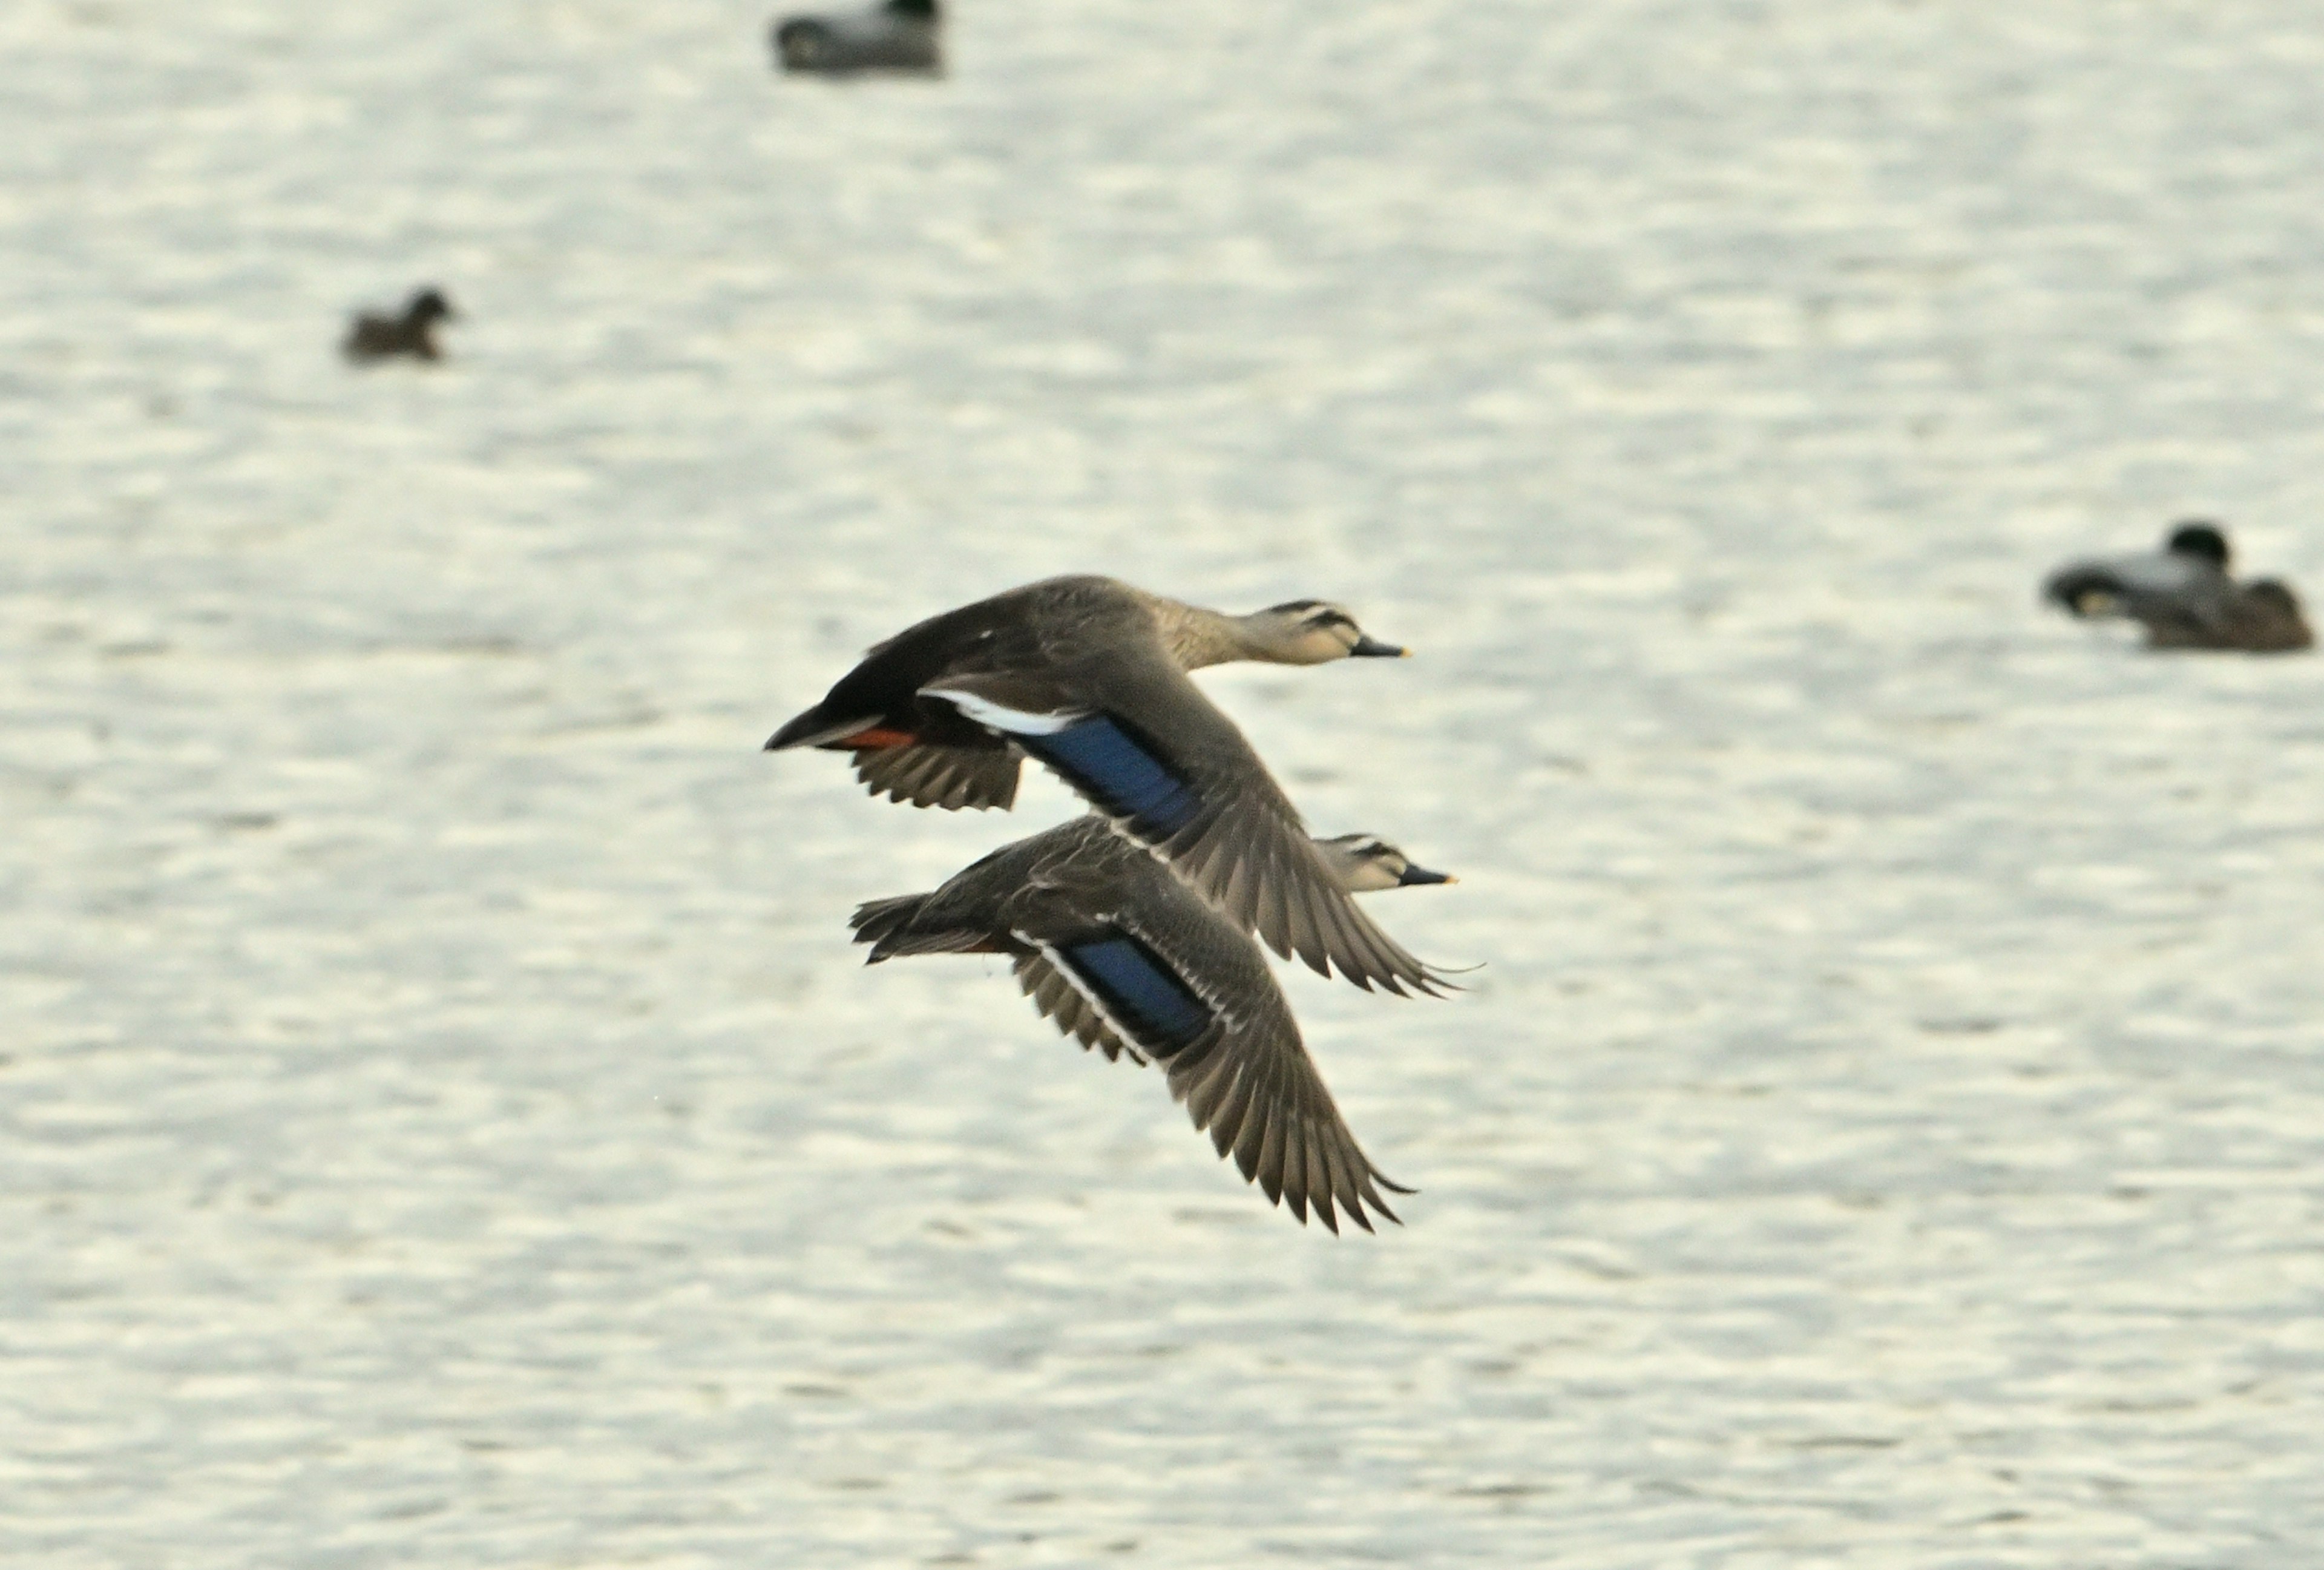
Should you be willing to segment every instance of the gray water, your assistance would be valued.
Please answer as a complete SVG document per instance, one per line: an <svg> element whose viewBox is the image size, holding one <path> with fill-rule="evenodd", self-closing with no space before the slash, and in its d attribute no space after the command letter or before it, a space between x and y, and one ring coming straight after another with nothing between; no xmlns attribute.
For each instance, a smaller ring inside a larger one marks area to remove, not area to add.
<svg viewBox="0 0 2324 1570"><path fill-rule="evenodd" d="M2039 610L2034 584L2061 556L2142 546L2186 512L2225 518L2251 567L2324 592L2324 23L2301 5L1575 5L961 0L949 80L840 85L773 78L752 6L21 1L0 32L0 1556L13 1567L768 1565L2289 1566L2324 1540L2319 664L2156 655ZM1286 972L1311 1046L1367 1150L1416 1194L1379 1238L1301 1230L1213 1159L1155 1076L1057 1040L991 959L858 966L843 918L1074 810L1046 780L1010 816L915 812L866 799L836 759L755 750L876 639L935 609L1058 570L1099 570L1227 609L1324 595L1416 659L1205 676L1322 831L1379 830L1464 881L1371 907L1417 953L1480 968L1452 1002L1393 1002ZM464 308L445 366L352 372L331 351L346 312L428 280Z"/></svg>

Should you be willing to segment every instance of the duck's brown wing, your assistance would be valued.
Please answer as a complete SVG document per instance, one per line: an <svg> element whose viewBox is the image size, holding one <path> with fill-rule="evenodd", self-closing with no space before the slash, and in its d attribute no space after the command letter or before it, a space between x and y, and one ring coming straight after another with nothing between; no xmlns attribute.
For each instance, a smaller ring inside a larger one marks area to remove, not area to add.
<svg viewBox="0 0 2324 1570"><path fill-rule="evenodd" d="M1373 1230L1365 1209L1401 1224L1379 1190L1411 1193L1382 1174L1360 1150L1301 1042L1286 1009L1278 1021L1252 1027L1226 1025L1165 1063L1172 1095L1185 1105L1196 1129L1207 1131L1221 1156L1231 1155L1247 1181L1256 1181L1272 1202L1285 1202L1304 1224L1309 1205L1328 1229L1338 1232L1334 1205L1366 1231Z"/></svg>
<svg viewBox="0 0 2324 1570"><path fill-rule="evenodd" d="M1021 755L1013 748L967 748L931 745L901 745L854 751L855 773L873 795L918 806L955 809L1011 808L1021 773Z"/></svg>
<svg viewBox="0 0 2324 1570"><path fill-rule="evenodd" d="M1102 651L1055 673L950 677L922 689L1042 762L1082 795L1122 834L1160 857L1243 930L1255 931L1277 953L1298 957L1322 974L1337 972L1361 987L1437 994L1444 980L1381 932L1318 854L1298 814L1238 728L1157 649Z"/></svg>
<svg viewBox="0 0 2324 1570"><path fill-rule="evenodd" d="M1046 958L1038 953L1018 958L1014 969L1021 987L1044 1018L1051 1020L1062 1034L1079 1040L1084 1048L1102 1049L1109 1060L1118 1061L1124 1055L1141 1067L1148 1061L1141 1051L1120 1039L1090 1002Z"/></svg>
<svg viewBox="0 0 2324 1570"><path fill-rule="evenodd" d="M1205 907L1195 910L1145 910L1056 941L1038 941L1038 957L1019 966L1020 977L1034 977L1033 964L1047 967L1027 988L1064 1029L1069 1016L1090 1030L1085 1039L1115 1039L1164 1066L1171 1091L1222 1157L1231 1156L1244 1177L1305 1223L1309 1207L1335 1233L1341 1212L1370 1232L1368 1211L1397 1220L1379 1190L1405 1192L1371 1165L1345 1123L1306 1050L1278 986L1250 939ZM1080 1008L1062 1003L1052 1012L1045 1002L1062 984ZM1140 916L1159 916L1151 933L1140 928Z"/></svg>

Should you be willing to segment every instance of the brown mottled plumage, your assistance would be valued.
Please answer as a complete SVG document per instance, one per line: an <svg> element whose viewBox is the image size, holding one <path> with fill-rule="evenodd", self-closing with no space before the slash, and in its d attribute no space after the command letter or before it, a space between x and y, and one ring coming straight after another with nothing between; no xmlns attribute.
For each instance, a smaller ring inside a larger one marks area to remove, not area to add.
<svg viewBox="0 0 2324 1570"><path fill-rule="evenodd" d="M865 902L851 919L857 941L872 945L870 964L902 956L941 953L1008 953L1022 988L1062 1032L1112 1057L1160 1063L1171 1090L1222 1156L1231 1155L1244 1176L1305 1223L1310 1204L1327 1228L1338 1232L1335 1206L1369 1232L1366 1208L1396 1221L1379 1189L1408 1193L1379 1172L1357 1144L1314 1067L1271 969L1248 934L1146 853L1092 815L1001 849L956 874L934 892ZM1315 843L1319 861L1345 890L1361 891L1452 881L1411 864L1397 849L1366 835Z"/></svg>
<svg viewBox="0 0 2324 1570"><path fill-rule="evenodd" d="M1241 733L1188 679L1188 670L1236 659L1311 665L1351 656L1395 656L1405 651L1369 637L1341 607L1304 599L1236 617L1145 593L1108 577L1072 577L1043 580L927 620L877 646L818 703L781 727L766 743L770 751L807 746L852 752L872 789L925 806L1007 806L1013 799L1019 755L1030 753L1080 793L1121 833L1167 862L1245 930L1255 930L1276 951L1366 987L1433 992L1432 974L1369 920L1317 855L1298 813Z"/></svg>

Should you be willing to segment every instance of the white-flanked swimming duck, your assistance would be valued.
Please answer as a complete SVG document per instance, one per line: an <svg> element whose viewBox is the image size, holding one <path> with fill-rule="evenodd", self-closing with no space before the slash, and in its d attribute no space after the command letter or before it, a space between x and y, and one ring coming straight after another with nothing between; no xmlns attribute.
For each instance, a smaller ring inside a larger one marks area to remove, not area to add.
<svg viewBox="0 0 2324 1570"><path fill-rule="evenodd" d="M778 64L785 72L847 75L875 71L939 75L943 69L940 10L936 0L887 0L865 12L788 16L775 23L770 36Z"/></svg>
<svg viewBox="0 0 2324 1570"><path fill-rule="evenodd" d="M2127 618L2143 624L2150 648L2277 652L2308 649L2314 642L2297 597L2288 586L2275 578L2239 583L2231 575L2232 552L2224 532L2214 523L2192 519L2174 526L2162 550L2070 563L2049 576L2043 587L2045 597L2080 618Z"/></svg>
<svg viewBox="0 0 2324 1570"><path fill-rule="evenodd" d="M1310 1204L1327 1228L1338 1232L1335 1207L1370 1232L1366 1208L1396 1221L1379 1189L1411 1193L1383 1176L1359 1148L1303 1044L1295 1019L1266 960L1247 934L1145 852L1092 815L1000 849L956 874L933 892L865 902L850 921L857 941L872 945L868 964L920 953L1010 954L1020 986L1062 1032L1108 1056L1162 1064L1171 1090L1218 1150L1305 1224ZM1314 842L1319 863L1347 889L1357 891L1453 881L1412 864L1396 847L1368 835Z"/></svg>
<svg viewBox="0 0 2324 1570"><path fill-rule="evenodd" d="M859 774L873 790L926 806L1009 806L1013 799L1022 751L1051 769L1127 836L1167 862L1241 927L1324 974L1336 970L1359 986L1428 991L1428 970L1371 924L1314 850L1297 812L1239 729L1188 679L1187 671L1239 659L1296 665L1406 651L1367 635L1342 608L1303 599L1237 617L1145 593L1107 577L1071 577L1041 581L929 619L878 645L815 706L785 725L765 743L770 751L807 746L853 752Z"/></svg>
<svg viewBox="0 0 2324 1570"><path fill-rule="evenodd" d="M439 289L427 286L412 293L400 316L367 311L357 314L341 345L343 356L358 364L402 356L434 362L443 357L434 334L438 324L457 319L457 313Z"/></svg>

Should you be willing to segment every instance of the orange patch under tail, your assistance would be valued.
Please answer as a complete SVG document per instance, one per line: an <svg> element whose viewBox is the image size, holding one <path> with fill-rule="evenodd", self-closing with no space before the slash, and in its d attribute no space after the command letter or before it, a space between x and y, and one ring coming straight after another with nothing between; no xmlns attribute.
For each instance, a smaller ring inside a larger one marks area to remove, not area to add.
<svg viewBox="0 0 2324 1570"><path fill-rule="evenodd" d="M912 733L874 726L841 738L829 744L834 747L853 750L873 750L912 745L919 739Z"/></svg>

